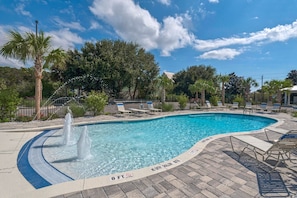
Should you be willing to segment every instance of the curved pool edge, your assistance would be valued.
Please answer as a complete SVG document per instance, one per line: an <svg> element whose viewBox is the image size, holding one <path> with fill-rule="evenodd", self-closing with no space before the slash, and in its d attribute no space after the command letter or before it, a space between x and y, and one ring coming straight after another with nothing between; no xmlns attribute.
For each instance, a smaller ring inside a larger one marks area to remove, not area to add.
<svg viewBox="0 0 297 198"><path fill-rule="evenodd" d="M225 137L235 134L237 135L241 134L260 133L264 131L264 128L259 130L238 132L235 133L221 134L210 136L199 141L187 151L172 159L155 165L135 170L110 175L91 178L82 179L60 183L41 188L33 192L28 193L23 196L30 195L31 197L48 196L56 196L73 192L91 189L101 187L118 184L135 180L143 178L159 173L169 170L178 166L190 160L201 153L208 144L214 140ZM149 120L154 119L170 116L182 115L199 114L204 113L223 113L218 111L213 112L203 112L178 114L157 116L152 118L146 118L142 119L136 118L135 121ZM277 122L271 125L272 126L276 127L280 125L285 121L280 119L274 118L268 116L258 115L252 115L273 119ZM91 123L89 122L82 122L75 124L78 125L91 124L100 123L99 121ZM131 119L126 120L121 120L118 122L134 121ZM107 120L102 122L113 122L116 120ZM240 114L238 113L234 113L230 112L230 114ZM229 112L222 112L227 113Z"/></svg>

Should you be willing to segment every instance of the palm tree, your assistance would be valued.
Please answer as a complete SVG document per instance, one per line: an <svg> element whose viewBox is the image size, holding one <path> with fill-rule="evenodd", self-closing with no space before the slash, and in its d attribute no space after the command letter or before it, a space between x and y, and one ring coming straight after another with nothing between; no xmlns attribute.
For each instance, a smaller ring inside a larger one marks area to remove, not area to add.
<svg viewBox="0 0 297 198"><path fill-rule="evenodd" d="M219 75L218 79L220 79L218 80L222 83L221 86L221 90L222 100L222 104L225 105L225 83L229 81L230 80L230 76L228 75Z"/></svg>
<svg viewBox="0 0 297 198"><path fill-rule="evenodd" d="M264 83L263 90L269 94L269 98L271 99L271 97L273 94L277 96L276 98L277 98L278 103L281 103L282 95L281 95L283 87L284 88L291 87L293 84L292 80L288 79L284 80L275 80L267 81Z"/></svg>
<svg viewBox="0 0 297 198"><path fill-rule="evenodd" d="M170 87L171 89L173 85L173 81L170 79L164 74L162 75L158 78L158 83L161 88L162 92L161 90L161 102L164 103L165 103L166 97L166 90L170 89Z"/></svg>
<svg viewBox="0 0 297 198"><path fill-rule="evenodd" d="M21 60L24 64L27 61L34 61L35 77L35 101L36 115L36 119L40 119L41 114L40 113L40 105L42 98L42 87L43 69L50 66L54 64L60 66L65 64L66 55L62 49L56 49L52 50L51 48L50 41L51 37L47 36L46 37L42 31L38 35L30 32L28 32L23 35L18 32L14 31L10 31L9 37L10 37L9 41L5 44L3 46L0 51L0 54L7 58L8 57L15 58Z"/></svg>
<svg viewBox="0 0 297 198"><path fill-rule="evenodd" d="M205 94L206 90L211 93L215 91L215 89L212 81L205 80L201 79L197 80L194 84L190 85L189 84L189 89L193 94L195 91L196 95L196 98L199 92L201 93L201 100L200 104L202 105L205 104Z"/></svg>
<svg viewBox="0 0 297 198"><path fill-rule="evenodd" d="M248 79L243 79L242 81L243 91L244 97L246 101L249 101L249 96L251 91L251 87L258 87L258 83L255 81L257 80L255 80L250 77L246 78Z"/></svg>

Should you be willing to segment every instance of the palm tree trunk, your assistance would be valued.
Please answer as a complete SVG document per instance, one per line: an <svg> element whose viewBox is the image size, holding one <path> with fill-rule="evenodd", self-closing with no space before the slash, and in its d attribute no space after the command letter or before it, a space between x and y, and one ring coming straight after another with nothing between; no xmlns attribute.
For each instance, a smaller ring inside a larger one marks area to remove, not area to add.
<svg viewBox="0 0 297 198"><path fill-rule="evenodd" d="M161 102L164 103L165 103L166 93L166 91L164 87L162 90Z"/></svg>
<svg viewBox="0 0 297 198"><path fill-rule="evenodd" d="M200 105L204 106L205 104L205 90L202 90L201 95L201 100L202 98L201 102L202 104Z"/></svg>
<svg viewBox="0 0 297 198"><path fill-rule="evenodd" d="M222 85L222 104L225 105L225 91L224 82Z"/></svg>
<svg viewBox="0 0 297 198"><path fill-rule="evenodd" d="M42 93L41 95L42 89L42 80L41 82L42 76L42 63L41 58L37 57L35 61L35 100L36 118L38 120L40 120L41 116L40 105L41 107Z"/></svg>

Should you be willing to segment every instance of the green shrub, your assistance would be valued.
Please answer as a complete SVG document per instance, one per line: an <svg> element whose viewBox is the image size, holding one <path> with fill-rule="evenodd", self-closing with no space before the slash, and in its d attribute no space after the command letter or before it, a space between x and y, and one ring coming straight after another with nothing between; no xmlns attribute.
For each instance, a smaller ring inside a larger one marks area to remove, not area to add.
<svg viewBox="0 0 297 198"><path fill-rule="evenodd" d="M165 112L173 111L174 109L173 104L167 103L163 103L162 106L162 111Z"/></svg>
<svg viewBox="0 0 297 198"><path fill-rule="evenodd" d="M83 106L79 105L75 103L70 103L69 107L72 112L72 116L75 117L82 117L84 116L86 112Z"/></svg>
<svg viewBox="0 0 297 198"><path fill-rule="evenodd" d="M183 109L181 110L185 109L186 106L188 101L188 97L184 94L180 95L177 97L177 100L179 104L180 109Z"/></svg>
<svg viewBox="0 0 297 198"><path fill-rule="evenodd" d="M237 95L233 101L234 102L238 102L239 104L239 106L244 106L244 98L241 96Z"/></svg>
<svg viewBox="0 0 297 198"><path fill-rule="evenodd" d="M91 91L91 92L87 98L86 97L86 102L87 108L88 110L93 111L93 112L95 116L98 115L104 111L104 108L108 101L108 96L103 92L99 92Z"/></svg>
<svg viewBox="0 0 297 198"><path fill-rule="evenodd" d="M0 90L0 122L7 122L12 120L16 117L17 107L20 102L20 97L19 99L18 94L15 90L7 89L2 89L4 90Z"/></svg>
<svg viewBox="0 0 297 198"><path fill-rule="evenodd" d="M218 106L218 100L219 100L218 96L211 96L209 100L211 104L211 105L216 106Z"/></svg>

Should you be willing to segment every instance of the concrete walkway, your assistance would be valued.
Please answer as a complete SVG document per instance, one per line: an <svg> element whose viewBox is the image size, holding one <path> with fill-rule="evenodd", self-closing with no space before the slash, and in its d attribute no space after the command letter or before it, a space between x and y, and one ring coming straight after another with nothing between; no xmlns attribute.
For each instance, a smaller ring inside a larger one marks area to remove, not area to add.
<svg viewBox="0 0 297 198"><path fill-rule="evenodd" d="M40 133L43 129L59 127L63 126L63 119L59 119L54 121L23 123L0 123L0 193L1 197L68 197L74 198L79 197L177 197L237 197L297 197L297 164L289 164L289 168L282 166L275 172L266 172L272 168L269 163L258 161L252 155L243 155L239 158L237 154L232 151L228 136L216 136L206 142L206 147L202 150L196 153L192 154L192 158L183 162L172 168L160 169L154 174L140 178L126 180L124 179L112 185L97 185L95 178L91 188L88 186L86 181L77 181L60 184L36 190L24 178L18 170L16 164L17 156L21 147L30 139ZM289 129L297 129L297 121L288 114L282 113L275 114L266 114L267 116L283 120L282 124L278 127ZM86 123L97 122L101 120L110 120L119 119L118 117L110 116L100 116L92 118L83 118L75 119L75 123ZM258 138L265 139L263 133L253 133ZM243 147L239 142L235 144L236 151ZM123 119L136 119L133 115ZM278 138L279 134L271 134ZM237 110L236 113L242 113L242 111ZM193 111L189 111L184 113L193 113ZM262 115L264 114L253 113L256 115ZM84 186L83 190L80 186Z"/></svg>

